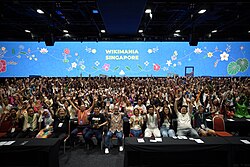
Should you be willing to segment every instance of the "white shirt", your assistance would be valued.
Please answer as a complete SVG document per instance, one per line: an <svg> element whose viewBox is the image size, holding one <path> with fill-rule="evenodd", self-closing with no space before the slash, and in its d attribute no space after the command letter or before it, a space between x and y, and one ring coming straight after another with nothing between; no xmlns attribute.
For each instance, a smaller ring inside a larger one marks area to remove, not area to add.
<svg viewBox="0 0 250 167"><path fill-rule="evenodd" d="M190 113L188 112L184 114L181 114L179 111L177 114L178 119L177 117L177 124L178 122L177 129L177 130L182 129L192 128L191 124L191 120Z"/></svg>

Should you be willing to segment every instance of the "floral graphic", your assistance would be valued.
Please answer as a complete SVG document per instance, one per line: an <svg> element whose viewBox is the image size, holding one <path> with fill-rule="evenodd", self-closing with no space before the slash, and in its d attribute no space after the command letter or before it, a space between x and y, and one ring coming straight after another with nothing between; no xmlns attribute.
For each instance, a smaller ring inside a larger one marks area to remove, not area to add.
<svg viewBox="0 0 250 167"><path fill-rule="evenodd" d="M149 48L147 52L150 54L155 53L159 50L158 45L157 47L150 49Z"/></svg>
<svg viewBox="0 0 250 167"><path fill-rule="evenodd" d="M169 70L168 67L163 67L162 70L165 71Z"/></svg>
<svg viewBox="0 0 250 167"><path fill-rule="evenodd" d="M148 66L150 64L148 63L150 62L146 61L145 60L144 65Z"/></svg>
<svg viewBox="0 0 250 167"><path fill-rule="evenodd" d="M229 63L227 67L227 71L229 75L235 75L240 71L240 67L236 62L232 62L230 63Z"/></svg>
<svg viewBox="0 0 250 167"><path fill-rule="evenodd" d="M178 65L182 65L182 64L179 60Z"/></svg>
<svg viewBox="0 0 250 167"><path fill-rule="evenodd" d="M98 51L95 49L89 48L86 46L85 51L88 53L90 53L94 54Z"/></svg>
<svg viewBox="0 0 250 167"><path fill-rule="evenodd" d="M5 72L6 72L6 61L4 60L0 60L0 73Z"/></svg>
<svg viewBox="0 0 250 167"><path fill-rule="evenodd" d="M228 54L225 52L224 51L221 55L220 53L221 61L225 61L223 60L228 61L229 54Z"/></svg>
<svg viewBox="0 0 250 167"><path fill-rule="evenodd" d="M85 65L81 65L80 67L83 71L86 67Z"/></svg>
<svg viewBox="0 0 250 167"><path fill-rule="evenodd" d="M67 48L65 48L64 51L65 54L69 55L70 54L70 50Z"/></svg>
<svg viewBox="0 0 250 167"><path fill-rule="evenodd" d="M77 67L77 63L76 62L72 62L74 63L71 63L72 68L76 68Z"/></svg>
<svg viewBox="0 0 250 167"><path fill-rule="evenodd" d="M4 52L6 49L7 48L3 47L0 49Z"/></svg>
<svg viewBox="0 0 250 167"><path fill-rule="evenodd" d="M244 46L240 46L240 49L243 50L244 48Z"/></svg>
<svg viewBox="0 0 250 167"><path fill-rule="evenodd" d="M169 66L172 64L171 60L167 60L166 64Z"/></svg>
<svg viewBox="0 0 250 167"><path fill-rule="evenodd" d="M177 66L175 62L173 65L173 67L176 67Z"/></svg>
<svg viewBox="0 0 250 167"><path fill-rule="evenodd" d="M172 61L176 60L178 58L176 57L178 56L174 55L172 56L171 57Z"/></svg>
<svg viewBox="0 0 250 167"><path fill-rule="evenodd" d="M245 72L248 68L249 64L248 60L245 58L241 59L243 58L239 58L236 62L240 67L240 70L241 72Z"/></svg>
<svg viewBox="0 0 250 167"><path fill-rule="evenodd" d="M160 69L160 65L156 64L153 64L154 71L159 71Z"/></svg>
<svg viewBox="0 0 250 167"><path fill-rule="evenodd" d="M79 55L76 51L75 56L79 56Z"/></svg>
<svg viewBox="0 0 250 167"><path fill-rule="evenodd" d="M207 55L210 59L213 55L213 53L212 52L208 52Z"/></svg>
<svg viewBox="0 0 250 167"><path fill-rule="evenodd" d="M196 48L194 51L194 53L198 54L202 53L202 50L200 48Z"/></svg>
<svg viewBox="0 0 250 167"><path fill-rule="evenodd" d="M41 48L40 51L41 54L47 54L48 52L47 48Z"/></svg>
<svg viewBox="0 0 250 167"><path fill-rule="evenodd" d="M105 63L102 68L106 71L108 71L110 67L110 64L107 64Z"/></svg>
<svg viewBox="0 0 250 167"><path fill-rule="evenodd" d="M100 62L98 61L96 61L95 64L97 66L99 66Z"/></svg>
<svg viewBox="0 0 250 167"><path fill-rule="evenodd" d="M92 49L91 53L92 52L94 54L97 52L96 49Z"/></svg>

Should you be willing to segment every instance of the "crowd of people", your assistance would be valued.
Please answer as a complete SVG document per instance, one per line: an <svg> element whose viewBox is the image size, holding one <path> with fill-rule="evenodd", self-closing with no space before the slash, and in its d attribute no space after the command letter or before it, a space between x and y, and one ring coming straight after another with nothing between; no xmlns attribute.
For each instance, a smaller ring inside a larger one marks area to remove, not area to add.
<svg viewBox="0 0 250 167"><path fill-rule="evenodd" d="M249 110L250 102L250 85L249 78L231 78L189 77L177 77L151 77L143 78L115 77L90 77L86 78L80 77L71 78L67 77L61 78L40 77L34 78L7 78L2 81L0 87L0 137L5 138L47 138L56 137L62 139L68 134L70 137L70 144L72 144L78 139L77 134L81 133L86 143L93 144L91 138L95 136L99 146L104 139L105 154L108 154L110 150L111 140L115 135L118 140L119 151L123 151L122 143L124 137L132 136L137 137L164 137L187 136L195 137L216 135L214 130L206 126L206 118L214 116L218 114L226 118L239 117L250 118ZM76 121L76 126L70 129L70 120ZM172 121L176 120L177 124Z"/></svg>

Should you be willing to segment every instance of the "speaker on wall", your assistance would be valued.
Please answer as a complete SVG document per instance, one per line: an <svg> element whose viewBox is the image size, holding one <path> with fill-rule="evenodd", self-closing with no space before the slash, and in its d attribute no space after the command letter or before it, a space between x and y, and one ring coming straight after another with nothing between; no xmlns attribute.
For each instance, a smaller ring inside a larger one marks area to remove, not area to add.
<svg viewBox="0 0 250 167"><path fill-rule="evenodd" d="M191 35L190 33L190 38L189 45L192 46L197 46L198 45L198 41L197 34L196 36L193 32Z"/></svg>
<svg viewBox="0 0 250 167"><path fill-rule="evenodd" d="M50 34L46 34L45 37L44 36L46 46L54 46L54 41L55 43L54 38L54 37L52 33L48 33Z"/></svg>

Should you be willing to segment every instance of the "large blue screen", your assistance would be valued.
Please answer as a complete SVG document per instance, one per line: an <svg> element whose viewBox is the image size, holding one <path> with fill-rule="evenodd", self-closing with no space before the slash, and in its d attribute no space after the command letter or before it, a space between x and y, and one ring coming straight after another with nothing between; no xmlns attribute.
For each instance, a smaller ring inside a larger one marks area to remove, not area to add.
<svg viewBox="0 0 250 167"><path fill-rule="evenodd" d="M110 76L121 76L138 77L155 76L164 77L176 74L183 76L185 75L185 67L190 66L194 67L194 76L249 76L250 72L249 66L250 48L250 42L199 42L198 46L189 46L188 42L82 42L56 42L54 46L47 46L42 42L0 42L0 77L26 77L32 75L36 75L52 77L63 77L67 76L72 77L81 76L85 77L90 75L93 76L105 75ZM187 68L188 73L193 71Z"/></svg>

